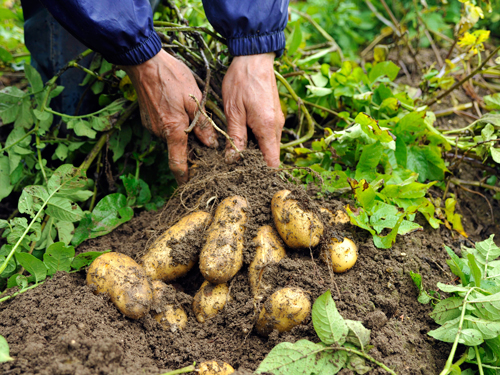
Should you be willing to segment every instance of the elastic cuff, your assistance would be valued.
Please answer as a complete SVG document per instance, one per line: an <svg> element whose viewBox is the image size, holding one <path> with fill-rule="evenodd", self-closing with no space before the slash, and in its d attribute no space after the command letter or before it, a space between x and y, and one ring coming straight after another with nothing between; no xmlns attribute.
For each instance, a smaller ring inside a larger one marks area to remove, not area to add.
<svg viewBox="0 0 500 375"><path fill-rule="evenodd" d="M286 43L284 31L279 31L272 33L259 35L255 35L237 38L228 38L228 46L230 54L234 56L248 55L275 52L277 57L280 57L285 47Z"/></svg>
<svg viewBox="0 0 500 375"><path fill-rule="evenodd" d="M154 30L152 30L150 35L147 39L137 46L123 54L116 56L108 56L104 55L105 59L113 64L118 65L137 65L141 64L155 56L160 51L162 46L160 38Z"/></svg>

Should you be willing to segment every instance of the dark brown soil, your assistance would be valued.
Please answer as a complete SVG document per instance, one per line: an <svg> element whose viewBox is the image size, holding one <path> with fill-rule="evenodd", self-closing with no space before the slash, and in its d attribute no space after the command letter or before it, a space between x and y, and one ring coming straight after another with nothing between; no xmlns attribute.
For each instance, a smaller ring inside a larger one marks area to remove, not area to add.
<svg viewBox="0 0 500 375"><path fill-rule="evenodd" d="M191 307L192 298L204 280L196 266L186 277L175 281L176 303L183 306L190 321L185 331L167 332L150 316L136 321L124 317L105 296L93 294L85 284L85 272L58 275L41 286L0 305L0 332L8 341L14 361L0 365L2 374L157 374L207 360L215 359L228 362L242 374L255 369L269 351L277 344L284 341L294 342L300 339L318 341L310 320L287 333L273 332L268 339L260 337L254 332L255 313L247 276L247 268L254 251L251 239L262 224L272 224L270 202L274 193L285 188L290 189L301 202L315 210L322 206L335 210L343 206L344 202L309 199L316 195L287 182L286 171L276 172L266 167L258 151L249 151L237 165L225 166L221 154L197 149L191 157L198 165L198 173L167 205L162 212L143 212L107 236L87 241L78 248L78 252L110 250L120 252L138 259L150 243L167 228L189 212L202 209L212 212L223 199L232 195L240 195L248 199L248 221L245 237L245 267L229 282L232 299L216 317L203 324L197 322ZM341 314L346 318L362 321L371 331L372 356L395 370L398 374L427 375L438 374L444 365L450 347L427 336L428 331L436 327L428 315L432 307L417 303L417 293L409 275L410 271L422 273L425 288L433 288L438 281L449 282L453 280L447 264L443 243L458 250L461 240L445 228L433 230L422 220L425 230L398 239L393 248L388 250L376 249L367 231L347 225L331 233L351 238L359 245L359 259L353 269L343 274L333 274L318 258L317 250L297 251L287 249L287 258L266 271L265 278L277 287L298 286L309 292L312 301L329 288ZM188 242L199 248L204 233L191 234ZM382 369L374 367L370 374L384 374ZM476 224L466 220L466 230ZM479 231L476 236L484 238L485 232ZM342 370L341 375L353 374L348 370ZM175 245L175 251L182 251L182 246Z"/></svg>

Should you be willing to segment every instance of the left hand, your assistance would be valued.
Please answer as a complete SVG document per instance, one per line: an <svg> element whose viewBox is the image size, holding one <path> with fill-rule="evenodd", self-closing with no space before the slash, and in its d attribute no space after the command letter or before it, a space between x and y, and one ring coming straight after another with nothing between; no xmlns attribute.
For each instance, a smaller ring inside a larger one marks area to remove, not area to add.
<svg viewBox="0 0 500 375"><path fill-rule="evenodd" d="M222 90L225 114L228 122L228 133L233 139L236 146L240 151L245 149L247 144L247 124L255 135L266 162L271 167L279 167L280 161L280 145L281 135L284 124L284 116L281 108L273 65L275 56L274 52L264 54L241 56L235 56L223 80ZM235 162L239 156L227 141L225 158L227 163Z"/></svg>

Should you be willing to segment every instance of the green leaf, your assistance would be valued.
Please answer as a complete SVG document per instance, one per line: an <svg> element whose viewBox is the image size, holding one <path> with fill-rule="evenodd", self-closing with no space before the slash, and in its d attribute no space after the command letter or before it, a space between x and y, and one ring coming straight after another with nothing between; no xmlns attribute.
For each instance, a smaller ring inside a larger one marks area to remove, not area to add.
<svg viewBox="0 0 500 375"><path fill-rule="evenodd" d="M452 272L457 276L459 276L461 280L462 285L467 285L468 283L462 269L463 267L463 263L454 252L452 249L447 246L444 246L448 254L451 258L452 264L448 263Z"/></svg>
<svg viewBox="0 0 500 375"><path fill-rule="evenodd" d="M374 235L373 238L374 245L378 248L386 249L390 248L395 241L396 239L397 234L401 225L403 221L404 217L402 214L396 223L396 224L389 234L385 235L387 236Z"/></svg>
<svg viewBox="0 0 500 375"><path fill-rule="evenodd" d="M477 296L475 295L469 299L469 303L474 304L474 307L476 307L475 315L476 315L484 319L493 320L500 320L500 293L496 293L492 295L481 295Z"/></svg>
<svg viewBox="0 0 500 375"><path fill-rule="evenodd" d="M428 294L423 287L422 282L422 278L420 274L411 272L410 270L410 276L412 279L419 293L418 300L419 303L426 304L430 302L431 298Z"/></svg>
<svg viewBox="0 0 500 375"><path fill-rule="evenodd" d="M109 146L113 153L113 162L116 162L124 153L126 145L129 143L132 137L132 130L130 126L123 126L120 131L114 132L110 138L109 142Z"/></svg>
<svg viewBox="0 0 500 375"><path fill-rule="evenodd" d="M45 187L38 185L32 185L30 186L26 186L23 190L20 198L18 202L18 209L20 213L28 213L33 216L35 212L36 212L40 209L44 202L48 200L49 195Z"/></svg>
<svg viewBox="0 0 500 375"><path fill-rule="evenodd" d="M357 165L356 170L355 179L358 180L364 179L370 182L376 179L377 175L376 167L377 167L384 152L384 148L379 141L375 143L370 145L365 146L362 151L361 156Z"/></svg>
<svg viewBox="0 0 500 375"><path fill-rule="evenodd" d="M300 340L295 343L284 342L279 344L272 349L259 366L256 372L258 374L266 372L276 375L282 375L299 374L304 375L335 374L339 372L345 364L347 360L347 354L343 351L334 352L321 343L315 344L307 340Z"/></svg>
<svg viewBox="0 0 500 375"><path fill-rule="evenodd" d="M20 252L16 252L15 255L17 262L29 272L35 279L37 284L41 281L45 280L47 273L47 269L42 261L30 254Z"/></svg>
<svg viewBox="0 0 500 375"><path fill-rule="evenodd" d="M482 273L477 264L473 254L467 254L467 258L469 262L469 266L472 272L473 277L474 277L475 286L480 287L482 278Z"/></svg>
<svg viewBox="0 0 500 375"><path fill-rule="evenodd" d="M0 336L0 363L15 360L9 356L9 347L7 342L5 338L1 335Z"/></svg>
<svg viewBox="0 0 500 375"><path fill-rule="evenodd" d="M11 183L10 178L10 173L9 158L6 156L0 156L0 201L6 197L8 197L12 191L14 187Z"/></svg>
<svg viewBox="0 0 500 375"><path fill-rule="evenodd" d="M365 347L369 344L371 331L363 326L362 322L353 320L345 319L345 323L349 329L348 334L345 341L351 343L360 348L364 353Z"/></svg>
<svg viewBox="0 0 500 375"><path fill-rule="evenodd" d="M490 320L478 318L470 315L465 315L464 320L464 327L470 329L474 329L480 332L483 339L492 339L498 337L500 334L500 322L490 321Z"/></svg>
<svg viewBox="0 0 500 375"><path fill-rule="evenodd" d="M73 127L74 131L77 136L83 136L94 139L96 135L96 131L93 130L89 122L84 120L79 119L74 122Z"/></svg>
<svg viewBox="0 0 500 375"><path fill-rule="evenodd" d="M28 280L25 275L15 274L8 279L7 288L19 287L21 289L25 289L28 285Z"/></svg>
<svg viewBox="0 0 500 375"><path fill-rule="evenodd" d="M75 255L75 250L73 246L68 247L62 242L56 242L49 246L43 256L44 263L48 270L47 273L50 276L54 275L57 271L62 271L67 272L71 271L71 264Z"/></svg>
<svg viewBox="0 0 500 375"><path fill-rule="evenodd" d="M75 228L73 223L72 222L62 221L56 221L56 223L54 224L56 228L58 233L59 239L61 241L66 245L70 243L74 233Z"/></svg>
<svg viewBox="0 0 500 375"><path fill-rule="evenodd" d="M103 131L110 126L110 123L108 118L104 116L99 116L101 117L92 117L90 120L91 125L94 130L99 131Z"/></svg>
<svg viewBox="0 0 500 375"><path fill-rule="evenodd" d="M329 88L318 87L311 85L306 85L306 87L309 91L311 94L307 96L310 97L323 97L329 95L333 93L333 89Z"/></svg>
<svg viewBox="0 0 500 375"><path fill-rule="evenodd" d="M484 96L483 99L485 103L489 110L500 110L500 93L496 93L496 94Z"/></svg>
<svg viewBox="0 0 500 375"><path fill-rule="evenodd" d="M115 193L116 194L111 194L101 199L94 209L91 215L86 215L84 216L75 232L72 243L75 247L88 238L93 238L107 234L123 223L129 221L133 216L133 209L127 206L127 199L123 194Z"/></svg>
<svg viewBox="0 0 500 375"><path fill-rule="evenodd" d="M99 256L106 253L110 252L110 250L100 252L96 251L92 251L78 254L74 259L71 264L71 268L78 270L89 265Z"/></svg>
<svg viewBox="0 0 500 375"><path fill-rule="evenodd" d="M32 92L38 92L42 90L44 86L43 83L41 76L35 68L27 63L24 64L24 69L26 77L32 88ZM41 92L35 95L36 99L40 102L41 101L43 97L43 93Z"/></svg>
<svg viewBox="0 0 500 375"><path fill-rule="evenodd" d="M79 206L68 199L56 196L53 196L49 201L47 206L46 213L51 216L59 220L70 222L80 221L83 216L83 212Z"/></svg>
<svg viewBox="0 0 500 375"><path fill-rule="evenodd" d="M397 65L390 61L385 61L377 64L372 68L368 75L369 78L372 83L376 81L379 77L387 76L392 82L396 78L400 69Z"/></svg>
<svg viewBox="0 0 500 375"><path fill-rule="evenodd" d="M303 36L302 38L302 33L300 25L300 22L295 22L295 25L291 36L288 41L288 55L290 56L294 55L297 50L302 42Z"/></svg>
<svg viewBox="0 0 500 375"><path fill-rule="evenodd" d="M489 238L483 241L479 242L476 243L476 250L484 257L486 261L490 262L490 261L494 260L500 256L500 247L497 246L494 241L494 235L491 235Z"/></svg>
<svg viewBox="0 0 500 375"><path fill-rule="evenodd" d="M336 344L337 345L342 345L345 341L349 330L344 320L338 311L329 291L329 289L314 302L312 310L312 319L315 330L322 342L328 345Z"/></svg>
<svg viewBox="0 0 500 375"><path fill-rule="evenodd" d="M500 149L496 148L495 149L492 145L490 148L490 151L492 158L495 162L500 164Z"/></svg>
<svg viewBox="0 0 500 375"><path fill-rule="evenodd" d="M434 309L430 314L431 317L436 323L441 325L448 321L455 319L461 315L461 309L460 309L464 302L464 299L460 297L451 297L441 301L436 305Z"/></svg>
<svg viewBox="0 0 500 375"><path fill-rule="evenodd" d="M54 153L54 156L58 158L62 161L66 160L66 159L68 155L68 148L65 144L61 143L60 142Z"/></svg>

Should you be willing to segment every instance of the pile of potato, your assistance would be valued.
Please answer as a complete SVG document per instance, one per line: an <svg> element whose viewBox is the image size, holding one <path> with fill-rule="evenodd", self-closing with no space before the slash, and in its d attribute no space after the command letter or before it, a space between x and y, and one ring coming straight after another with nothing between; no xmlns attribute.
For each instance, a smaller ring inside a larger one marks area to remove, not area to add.
<svg viewBox="0 0 500 375"><path fill-rule="evenodd" d="M154 307L154 317L165 329L182 330L186 327L188 318L182 307L162 302L172 286L165 284L187 274L195 265L198 259L191 259L186 265L173 262L172 251L168 244L173 240L181 241L189 232L206 230L206 242L199 255L199 268L205 280L194 297L193 310L199 323L203 323L217 315L231 299L227 282L235 276L243 265L244 236L248 202L242 196L232 196L222 201L217 208L213 220L209 213L198 211L186 216L156 239L143 257L141 266L127 255L111 252L99 256L88 269L87 284L93 286L95 293L108 293L112 301L123 314L134 319L142 318ZM262 306L255 326L258 333L266 336L275 329L283 333L304 322L311 310L311 303L306 291L296 287L288 287L276 290L265 302L263 297L271 293L272 285L266 285L262 278L265 267L278 262L287 255L283 243L292 249L303 249L317 246L323 237L324 225L319 216L313 212L302 209L297 201L291 198L288 189L275 193L271 203L272 214L276 229L266 225L259 229L254 240L256 251L248 270L249 281L255 300L264 302ZM342 243L333 238L322 242L321 259L331 266L334 272L345 272L353 266L357 258L357 248L351 240L345 238ZM323 208L322 213L329 217L328 226L349 221L346 214L341 211L334 214Z"/></svg>

